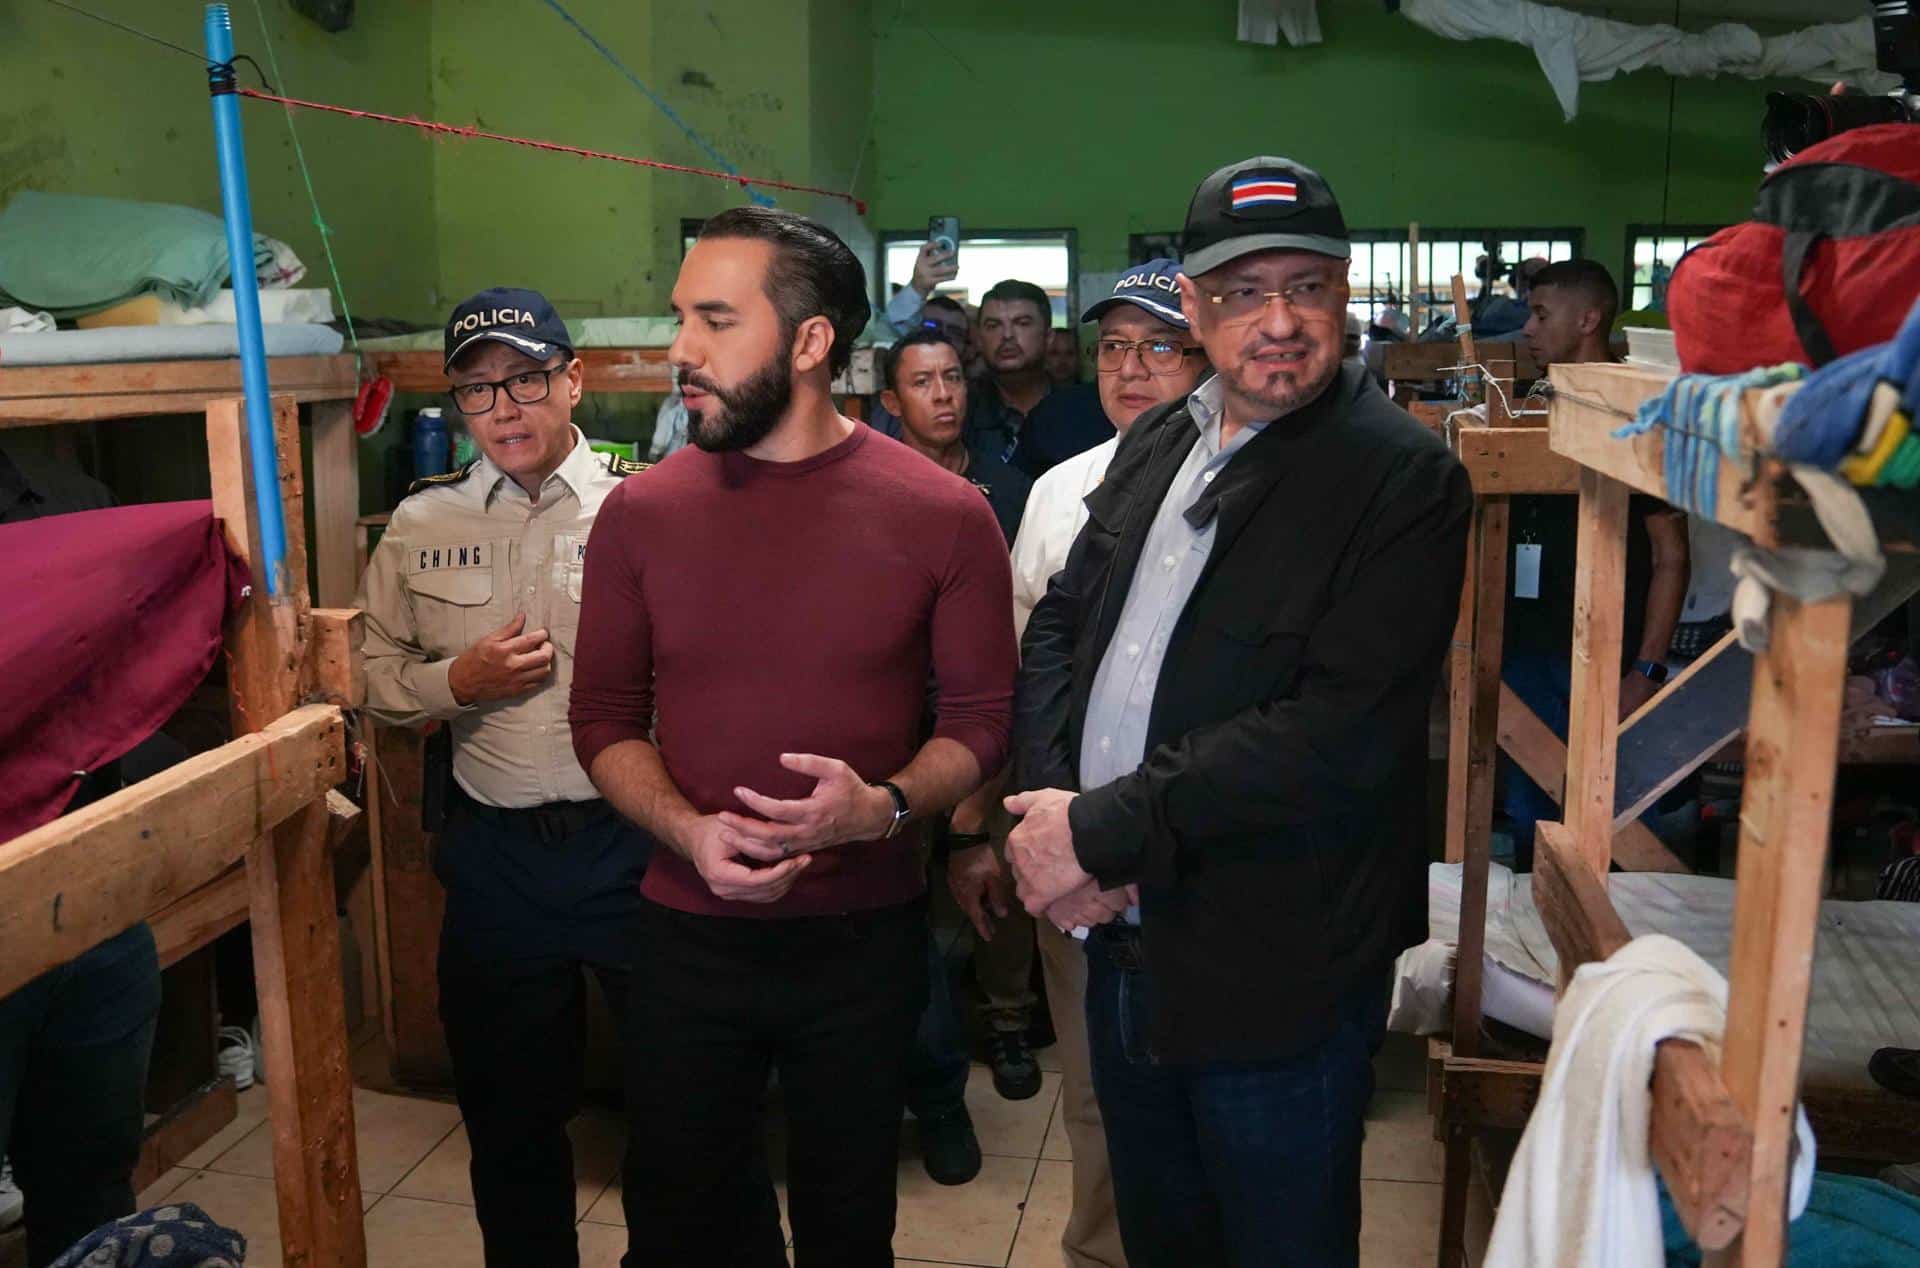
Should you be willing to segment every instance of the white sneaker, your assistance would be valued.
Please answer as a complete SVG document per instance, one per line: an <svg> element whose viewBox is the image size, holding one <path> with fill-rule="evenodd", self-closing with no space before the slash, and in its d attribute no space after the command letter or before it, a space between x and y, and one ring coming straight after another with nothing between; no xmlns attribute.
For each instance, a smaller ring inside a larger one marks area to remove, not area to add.
<svg viewBox="0 0 1920 1268"><path fill-rule="evenodd" d="M21 1223L24 1213L24 1197L13 1177L10 1164L0 1163L0 1232L8 1231Z"/></svg>
<svg viewBox="0 0 1920 1268"><path fill-rule="evenodd" d="M1884 1183L1911 1195L1920 1196L1920 1162L1889 1166L1882 1171L1879 1177ZM0 1217L0 1226L4 1226L4 1217Z"/></svg>
<svg viewBox="0 0 1920 1268"><path fill-rule="evenodd" d="M247 1029L239 1026L221 1026L218 1031L218 1067L221 1073L232 1077L237 1090L243 1091L251 1087L255 1080L255 1050L253 1038Z"/></svg>

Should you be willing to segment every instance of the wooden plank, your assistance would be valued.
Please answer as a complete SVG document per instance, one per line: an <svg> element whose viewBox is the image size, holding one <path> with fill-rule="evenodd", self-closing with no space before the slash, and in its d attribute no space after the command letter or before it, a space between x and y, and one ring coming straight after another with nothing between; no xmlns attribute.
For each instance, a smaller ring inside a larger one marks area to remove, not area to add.
<svg viewBox="0 0 1920 1268"><path fill-rule="evenodd" d="M1501 684L1499 708L1499 741L1501 749L1557 804L1563 804L1567 761L1565 745L1511 689ZM1654 833L1635 817L1616 823L1610 856L1624 871L1689 873L1693 870L1672 853Z"/></svg>
<svg viewBox="0 0 1920 1268"><path fill-rule="evenodd" d="M237 1093L231 1076L222 1075L205 1085L198 1094L186 1099L145 1128L139 1157L130 1186L137 1195L237 1118Z"/></svg>
<svg viewBox="0 0 1920 1268"><path fill-rule="evenodd" d="M1595 873L1567 824L1542 821L1536 825L1536 845L1532 888L1538 913L1559 958L1562 989L1579 965L1605 960L1631 940L1631 935L1608 900L1602 874Z"/></svg>
<svg viewBox="0 0 1920 1268"><path fill-rule="evenodd" d="M1467 797L1474 657L1473 632L1478 545L1475 528L1471 526L1455 627L1448 657L1448 720L1447 797L1445 809L1444 861L1462 863L1466 857Z"/></svg>
<svg viewBox="0 0 1920 1268"><path fill-rule="evenodd" d="M284 715L298 701L304 661L300 630L309 609L304 532L304 503L300 473L297 410L287 397L274 398L273 414L281 472L280 490L286 523L286 584L282 602L268 602L267 580L257 566L255 493L242 399L225 398L208 403L206 416L210 470L215 514L221 518L230 548L253 567L253 586L249 601L229 629L230 684L235 706L233 726L236 735L260 729L261 722Z"/></svg>
<svg viewBox="0 0 1920 1268"><path fill-rule="evenodd" d="M1778 1264L1785 1254L1785 1209L1807 1004L1830 821L1851 606L1846 597L1810 605L1776 593L1771 612L1770 650L1756 657L1747 741L1723 1064L1727 1086L1756 1129L1748 1180L1752 1204L1737 1263Z"/></svg>
<svg viewBox="0 0 1920 1268"><path fill-rule="evenodd" d="M1538 1098L1543 1067L1539 1063L1451 1057L1443 1063L1441 1079L1444 1121L1473 1129L1523 1129Z"/></svg>
<svg viewBox="0 0 1920 1268"><path fill-rule="evenodd" d="M1465 831L1452 1030L1454 1051L1465 1058L1479 1055L1487 889L1497 750L1496 737L1506 594L1510 507L1504 496L1476 499L1471 530L1475 579L1468 747L1466 757Z"/></svg>
<svg viewBox="0 0 1920 1268"><path fill-rule="evenodd" d="M344 609L352 604L359 576L355 563L355 522L360 512L359 459L350 400L321 402L310 407L312 482L311 490L315 534L311 552L315 560L317 601L323 606Z"/></svg>
<svg viewBox="0 0 1920 1268"><path fill-rule="evenodd" d="M1665 390L1673 374L1632 366L1597 363L1556 365L1549 369L1555 392L1549 415L1550 444L1556 452L1652 496L1668 501L1664 475L1664 433L1658 430L1630 438L1615 439L1613 432L1634 417L1640 404ZM1770 548L1779 545L1775 525L1776 488L1771 478L1749 482L1750 473L1725 460L1720 465L1716 520Z"/></svg>
<svg viewBox="0 0 1920 1268"><path fill-rule="evenodd" d="M1441 368L1462 364L1460 347L1454 342L1398 342L1388 345L1384 359L1384 373L1389 380L1424 382L1454 377L1456 372ZM1523 343L1489 342L1477 344L1476 352L1483 362L1488 358L1513 361L1518 380L1529 381L1542 377L1542 369Z"/></svg>
<svg viewBox="0 0 1920 1268"><path fill-rule="evenodd" d="M149 918L158 950L161 968L167 968L189 954L209 945L221 935L245 922L248 916L248 893L243 864L237 863L213 879Z"/></svg>
<svg viewBox="0 0 1920 1268"><path fill-rule="evenodd" d="M446 895L432 869L433 837L421 827L422 735L415 730L370 726L378 759L379 796L376 878L377 913L385 940L386 986L383 1003L395 1078L413 1087L444 1087L451 1083L451 1063L438 1013L437 955Z"/></svg>
<svg viewBox="0 0 1920 1268"><path fill-rule="evenodd" d="M1747 1211L1748 1168L1754 1145L1749 1120L1733 1100L1706 1052L1692 1043L1668 1039L1656 1049L1653 1083L1652 1150L1684 1224L1703 1248L1713 1250L1726 1246L1738 1234ZM1608 899L1600 876L1595 875L1566 825L1543 822L1537 826L1533 895L1539 914L1559 957L1563 986L1580 964L1605 960L1632 938Z"/></svg>
<svg viewBox="0 0 1920 1268"><path fill-rule="evenodd" d="M344 774L344 722L338 708L313 704L272 722L261 734L248 735L182 763L0 845L0 996L187 896L241 859L258 835L320 797Z"/></svg>
<svg viewBox="0 0 1920 1268"><path fill-rule="evenodd" d="M357 1162L333 877L327 851L330 818L325 800L317 798L258 842L248 855L246 869L251 897L254 962L271 1121L282 1262L292 1268L365 1268L366 1250Z"/></svg>
<svg viewBox="0 0 1920 1268"><path fill-rule="evenodd" d="M310 611L311 633L308 649L308 668L305 684L308 696L351 710L361 708L365 704L366 678L361 654L365 631L364 613L354 608L315 608Z"/></svg>
<svg viewBox="0 0 1920 1268"><path fill-rule="evenodd" d="M1461 408L1460 403L1449 401L1416 401L1403 402L1403 408L1419 422L1430 430L1439 433L1444 431L1446 420L1450 414Z"/></svg>
<svg viewBox="0 0 1920 1268"><path fill-rule="evenodd" d="M13 366L0 369L0 428L65 421L91 421L159 414L198 413L213 399L240 394L242 385L239 360L226 359L116 363L63 366ZM350 401L358 390L358 378L352 356L269 358L268 371L273 391L306 402L332 400Z"/></svg>
<svg viewBox="0 0 1920 1268"><path fill-rule="evenodd" d="M665 394L673 389L667 347L655 348L580 348L575 353L583 363L584 391L615 393L639 392ZM388 376L398 391L437 394L446 392L448 384L439 350L372 351L366 355L367 374Z"/></svg>
<svg viewBox="0 0 1920 1268"><path fill-rule="evenodd" d="M1628 496L1627 487L1597 472L1582 469L1581 480L1572 645L1565 818L1574 843L1596 877L1606 876L1612 837L1619 691L1622 659Z"/></svg>
<svg viewBox="0 0 1920 1268"><path fill-rule="evenodd" d="M1468 472L1476 494L1577 494L1579 486L1579 464L1551 450L1548 431L1542 427L1456 428L1454 450Z"/></svg>

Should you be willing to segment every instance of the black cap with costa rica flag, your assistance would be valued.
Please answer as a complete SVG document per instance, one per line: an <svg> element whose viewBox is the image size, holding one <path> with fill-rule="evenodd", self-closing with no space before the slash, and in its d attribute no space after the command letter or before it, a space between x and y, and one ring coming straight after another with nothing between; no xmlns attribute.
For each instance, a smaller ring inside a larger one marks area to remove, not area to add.
<svg viewBox="0 0 1920 1268"><path fill-rule="evenodd" d="M1191 201L1182 240L1184 271L1191 276L1206 273L1241 256L1265 250L1305 250L1343 259L1352 255L1348 232L1340 208L1329 186L1316 171L1285 157L1259 156L1218 169L1200 183Z"/></svg>
<svg viewBox="0 0 1920 1268"><path fill-rule="evenodd" d="M567 328L548 300L537 291L515 288L489 288L461 302L449 317L444 336L445 369L449 369L457 357L479 340L499 341L541 362L558 350L572 354L573 344Z"/></svg>

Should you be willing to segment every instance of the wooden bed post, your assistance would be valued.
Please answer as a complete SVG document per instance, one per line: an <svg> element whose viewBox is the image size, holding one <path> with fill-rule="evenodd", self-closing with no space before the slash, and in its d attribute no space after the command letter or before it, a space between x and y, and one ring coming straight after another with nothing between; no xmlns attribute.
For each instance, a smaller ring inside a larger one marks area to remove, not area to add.
<svg viewBox="0 0 1920 1268"><path fill-rule="evenodd" d="M340 964L340 950L325 798L319 798L252 845L246 856L254 961L274 1147L274 1167L283 1261L291 1268L364 1268L366 1256ZM259 730L298 704L312 626L308 597L297 405L291 396L275 396L273 410L287 532L286 564L291 602L275 614L259 575L229 635L236 735ZM242 400L213 400L207 407L208 451L215 507L234 550L251 564L256 560L254 500Z"/></svg>
<svg viewBox="0 0 1920 1268"><path fill-rule="evenodd" d="M1624 632L1624 600L1629 491L1625 485L1583 466L1580 475L1580 498L1570 695L1567 784L1564 811L1575 851L1604 884L1611 860L1621 655Z"/></svg>
<svg viewBox="0 0 1920 1268"><path fill-rule="evenodd" d="M1806 605L1778 593L1773 597L1770 649L1756 657L1747 744L1729 981L1729 1008L1721 1068L1729 1093L1754 1128L1745 1233L1721 1262L1748 1266L1784 1263L1786 1202L1810 980L1827 847L1852 604L1846 597Z"/></svg>
<svg viewBox="0 0 1920 1268"><path fill-rule="evenodd" d="M320 606L342 608L351 605L357 586L355 523L359 515L358 451L350 401L325 401L310 406L315 536L316 591Z"/></svg>

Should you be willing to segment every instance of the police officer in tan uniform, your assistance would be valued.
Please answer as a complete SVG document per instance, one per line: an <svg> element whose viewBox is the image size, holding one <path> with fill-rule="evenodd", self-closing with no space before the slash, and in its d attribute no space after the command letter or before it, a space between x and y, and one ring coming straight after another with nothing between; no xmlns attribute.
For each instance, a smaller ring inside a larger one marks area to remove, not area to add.
<svg viewBox="0 0 1920 1268"><path fill-rule="evenodd" d="M567 717L585 550L595 514L608 493L643 465L595 454L571 420L584 377L566 328L545 298L533 291L493 288L457 306L444 333L450 393L482 456L455 472L418 481L395 511L362 581L369 708L383 721L404 726L439 721L452 731L452 784L433 862L448 895L438 965L441 1012L472 1152L471 1180L489 1268L577 1264L574 1176L566 1125L578 1110L585 1055L584 967L592 969L616 1013L624 1009L628 959L626 924L634 910L649 842L604 803L574 757Z"/></svg>

